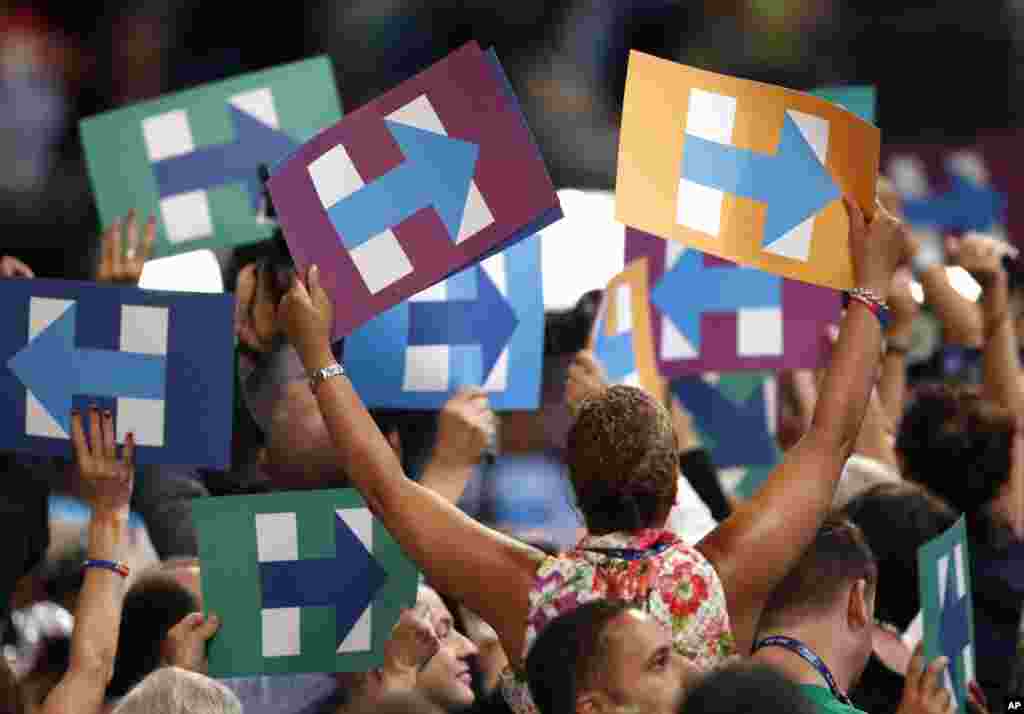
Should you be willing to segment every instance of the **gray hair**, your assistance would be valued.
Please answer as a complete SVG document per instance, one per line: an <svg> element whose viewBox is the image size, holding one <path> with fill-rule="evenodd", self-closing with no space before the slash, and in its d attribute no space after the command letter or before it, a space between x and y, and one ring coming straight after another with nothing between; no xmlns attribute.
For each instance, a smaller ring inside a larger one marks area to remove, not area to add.
<svg viewBox="0 0 1024 714"><path fill-rule="evenodd" d="M242 714L242 705L237 696L221 683L202 675L175 667L164 667L153 672L134 687L117 705L111 714Z"/></svg>

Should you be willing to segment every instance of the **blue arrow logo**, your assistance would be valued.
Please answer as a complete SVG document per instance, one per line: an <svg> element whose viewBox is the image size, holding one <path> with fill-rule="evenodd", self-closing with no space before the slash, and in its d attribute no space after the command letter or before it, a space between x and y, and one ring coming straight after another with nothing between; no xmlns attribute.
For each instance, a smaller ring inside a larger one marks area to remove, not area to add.
<svg viewBox="0 0 1024 714"><path fill-rule="evenodd" d="M257 210L262 196L263 186L258 174L260 164L273 165L299 148L289 135L270 126L229 104L228 108L235 135L234 141L223 144L201 147L187 154L162 160L152 164L160 196L164 197L234 183L242 183L249 195L252 209Z"/></svg>
<svg viewBox="0 0 1024 714"><path fill-rule="evenodd" d="M453 242L457 239L479 152L476 144L391 121L384 122L405 158L402 164L329 207L327 212L344 245L351 251L374 236L399 224L420 210L433 205Z"/></svg>
<svg viewBox="0 0 1024 714"><path fill-rule="evenodd" d="M932 227L941 230L961 232L974 231L988 231L1005 218L1007 203L1005 195L965 177L954 174L951 178L951 187L949 191L934 197L919 199L908 198L904 200L904 214L909 223L916 225Z"/></svg>
<svg viewBox="0 0 1024 714"><path fill-rule="evenodd" d="M757 390L743 404L736 404L713 386L698 377L676 379L671 386L673 393L694 416L700 426L715 442L712 452L712 459L717 467L726 468L734 466L775 465L778 459L775 441L768 428L766 405L762 388Z"/></svg>
<svg viewBox="0 0 1024 714"><path fill-rule="evenodd" d="M387 580L387 574L353 531L349 528L340 515L335 514L335 554L333 558L264 562L259 565L262 590L262 608L273 608L334 607L336 615L336 639L340 645L373 600L377 592Z"/></svg>
<svg viewBox="0 0 1024 714"><path fill-rule="evenodd" d="M689 248L681 256L673 268L664 274L651 292L651 299L655 306L674 323L681 333L699 353L701 346L701 316L707 313L734 312L742 308L759 308L780 306L782 282L780 277L752 268L731 266L705 267L703 253Z"/></svg>
<svg viewBox="0 0 1024 714"><path fill-rule="evenodd" d="M967 595L957 598L955 595L956 561L951 551L949 558L949 564L939 623L939 642L942 654L948 658L950 673L957 701L962 703L966 696L963 687L964 673L960 671L959 662L963 655L963 649L970 641L968 626Z"/></svg>
<svg viewBox="0 0 1024 714"><path fill-rule="evenodd" d="M166 380L166 358L162 356L106 350L75 348L77 305L72 304L64 313L9 360L8 366L66 433L70 433L70 413L74 394L161 400L165 398Z"/></svg>
<svg viewBox="0 0 1024 714"><path fill-rule="evenodd" d="M454 300L450 301L410 302L410 322L408 340L408 345L480 345L482 357L482 374L485 381L490 373L512 336L519 323L516 313L497 288L485 270L477 265L477 297L473 300Z"/></svg>
<svg viewBox="0 0 1024 714"><path fill-rule="evenodd" d="M821 162L788 111L784 119L779 147L775 155L761 154L687 134L684 142L681 177L694 183L766 204L766 214L762 246L769 245L840 197L841 193L828 170Z"/></svg>

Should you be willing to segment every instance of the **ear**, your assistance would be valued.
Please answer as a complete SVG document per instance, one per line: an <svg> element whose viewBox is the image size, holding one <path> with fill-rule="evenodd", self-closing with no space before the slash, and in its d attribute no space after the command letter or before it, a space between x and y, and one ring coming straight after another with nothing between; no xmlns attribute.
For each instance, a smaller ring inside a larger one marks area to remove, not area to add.
<svg viewBox="0 0 1024 714"><path fill-rule="evenodd" d="M873 626L873 592L869 588L866 580L861 578L855 581L849 590L848 607L848 623L851 629L860 630L866 627Z"/></svg>

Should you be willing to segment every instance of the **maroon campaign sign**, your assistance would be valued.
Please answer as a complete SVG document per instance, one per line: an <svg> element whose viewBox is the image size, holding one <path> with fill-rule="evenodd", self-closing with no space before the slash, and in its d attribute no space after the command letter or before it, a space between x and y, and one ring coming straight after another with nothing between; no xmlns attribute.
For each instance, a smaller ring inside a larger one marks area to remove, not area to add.
<svg viewBox="0 0 1024 714"><path fill-rule="evenodd" d="M545 166L496 55L470 43L310 140L278 169L267 183L289 247L300 271L315 262L321 269L322 283L336 304L334 338L340 338L375 315L560 218L561 208Z"/></svg>
<svg viewBox="0 0 1024 714"><path fill-rule="evenodd" d="M837 291L773 275L751 268L746 268L631 228L626 229L625 262L647 256L650 273L651 297L651 323L659 372L666 377L698 375L711 371L733 371L820 367L825 358L824 327L838 319L842 301Z"/></svg>

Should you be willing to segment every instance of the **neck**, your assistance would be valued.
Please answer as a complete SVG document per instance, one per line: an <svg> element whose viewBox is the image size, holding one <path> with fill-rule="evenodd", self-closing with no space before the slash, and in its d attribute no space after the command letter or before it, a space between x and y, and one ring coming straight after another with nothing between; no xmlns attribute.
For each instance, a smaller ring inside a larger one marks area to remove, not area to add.
<svg viewBox="0 0 1024 714"><path fill-rule="evenodd" d="M812 625L767 629L758 633L758 641L772 635L785 636L799 641L815 653L824 663L831 673L838 687L843 693L847 693L852 686L855 675L855 667L851 657L844 653L842 645L834 636L834 628L816 624ZM814 666L795 653L785 648L773 646L760 649L753 655L756 660L780 669L788 677L797 683L829 687L824 678Z"/></svg>

